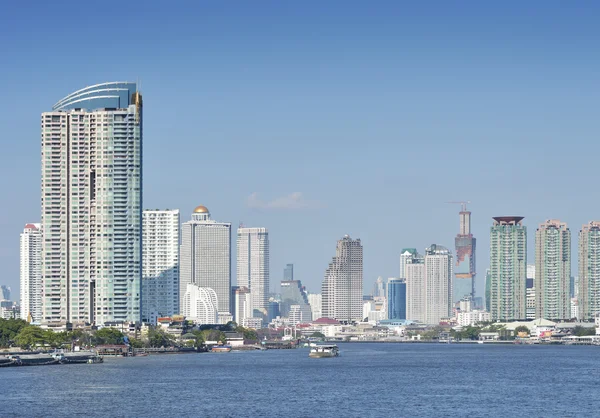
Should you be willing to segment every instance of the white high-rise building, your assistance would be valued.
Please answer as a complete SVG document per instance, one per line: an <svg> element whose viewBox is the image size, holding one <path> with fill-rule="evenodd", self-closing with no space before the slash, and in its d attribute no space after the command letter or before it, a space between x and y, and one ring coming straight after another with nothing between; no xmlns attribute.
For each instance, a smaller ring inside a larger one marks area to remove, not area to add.
<svg viewBox="0 0 600 418"><path fill-rule="evenodd" d="M20 236L20 311L21 319L26 320L31 316L31 321L38 323L42 320L42 295L41 262L42 236L39 223L30 223L25 225L24 229Z"/></svg>
<svg viewBox="0 0 600 418"><path fill-rule="evenodd" d="M248 323L247 320L253 316L252 306L251 291L246 287L236 286L233 291L234 303L234 321L239 325L244 326Z"/></svg>
<svg viewBox="0 0 600 418"><path fill-rule="evenodd" d="M142 322L155 325L159 317L171 316L180 312L179 300L179 233L180 215L179 210L144 210L143 217L142 286Z"/></svg>
<svg viewBox="0 0 600 418"><path fill-rule="evenodd" d="M414 252L411 257L406 259L405 264L406 288L406 319L425 323L426 319L426 291L425 272L424 257Z"/></svg>
<svg viewBox="0 0 600 418"><path fill-rule="evenodd" d="M214 290L210 288L200 287L194 284L187 284L183 299L183 314L186 318L200 325L205 324L218 324L218 297Z"/></svg>
<svg viewBox="0 0 600 418"><path fill-rule="evenodd" d="M579 247L578 290L578 320L588 321L594 319L600 311L600 221L591 221L587 224L584 224L579 233Z"/></svg>
<svg viewBox="0 0 600 418"><path fill-rule="evenodd" d="M209 211L205 206L197 206L192 215L192 220L182 224L182 235L180 251L180 290L181 300L179 304L183 304L183 296L188 284L195 284L196 286L210 288L216 292L218 303L219 321L224 321L228 318L232 318L230 302L231 290L231 223L221 223L211 219Z"/></svg>
<svg viewBox="0 0 600 418"><path fill-rule="evenodd" d="M353 240L347 235L337 242L336 254L326 271L322 286L322 313L323 317L349 322L362 320L363 297L363 250L360 239Z"/></svg>
<svg viewBox="0 0 600 418"><path fill-rule="evenodd" d="M417 255L417 250L414 248L405 248L401 251L400 260L400 268L399 272L400 272L399 278L402 279L406 279L406 268L405 266L414 259Z"/></svg>
<svg viewBox="0 0 600 418"><path fill-rule="evenodd" d="M439 324L442 318L447 318L451 316L452 308L452 283L453 271L452 256L449 250L442 246L433 244L426 250L424 259L425 271L425 302L426 308L425 323L433 325Z"/></svg>
<svg viewBox="0 0 600 418"><path fill-rule="evenodd" d="M269 287L269 240L267 228L251 228L239 227L237 233L237 285L245 287L250 290L252 302L252 312L255 310L261 310L265 315L267 310Z"/></svg>
<svg viewBox="0 0 600 418"><path fill-rule="evenodd" d="M308 301L311 309L312 315L312 320L314 321L322 317L321 308L322 310L322 298L321 294L308 294Z"/></svg>
<svg viewBox="0 0 600 418"><path fill-rule="evenodd" d="M142 100L135 83L116 82L94 85L72 93L55 104L51 112L41 114L41 203L43 309L42 322L53 328L64 327L68 322L73 324L140 321L141 317L142 183Z"/></svg>

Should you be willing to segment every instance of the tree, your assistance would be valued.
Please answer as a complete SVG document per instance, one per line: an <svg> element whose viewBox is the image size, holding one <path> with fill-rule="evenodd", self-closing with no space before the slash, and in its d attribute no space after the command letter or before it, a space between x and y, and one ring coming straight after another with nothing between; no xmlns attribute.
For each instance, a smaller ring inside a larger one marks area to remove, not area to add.
<svg viewBox="0 0 600 418"><path fill-rule="evenodd" d="M44 331L40 328L36 326L27 326L18 333L15 338L15 343L22 348L30 349L34 348L38 345L42 345L44 342L45 335Z"/></svg>
<svg viewBox="0 0 600 418"><path fill-rule="evenodd" d="M312 338L316 338L325 339L326 337L323 333L319 332L315 332L309 336Z"/></svg>
<svg viewBox="0 0 600 418"><path fill-rule="evenodd" d="M580 326L576 326L572 331L572 335L579 336L577 337L586 336L595 335L595 330L594 326L589 328Z"/></svg>
<svg viewBox="0 0 600 418"><path fill-rule="evenodd" d="M26 321L19 319L6 319L0 318L0 347L9 347L18 333L24 328L30 326Z"/></svg>
<svg viewBox="0 0 600 418"><path fill-rule="evenodd" d="M94 341L96 345L103 344L123 344L124 342L123 338L124 334L116 329L106 327L108 328L103 328L97 331L94 336Z"/></svg>
<svg viewBox="0 0 600 418"><path fill-rule="evenodd" d="M529 336L530 331L528 327L524 326L519 326L515 328L515 332L514 330L516 336L520 333L522 332L528 334Z"/></svg>
<svg viewBox="0 0 600 418"><path fill-rule="evenodd" d="M153 327L149 329L148 336L148 343L150 347L157 348L172 346L173 344L173 337L165 332L159 327Z"/></svg>

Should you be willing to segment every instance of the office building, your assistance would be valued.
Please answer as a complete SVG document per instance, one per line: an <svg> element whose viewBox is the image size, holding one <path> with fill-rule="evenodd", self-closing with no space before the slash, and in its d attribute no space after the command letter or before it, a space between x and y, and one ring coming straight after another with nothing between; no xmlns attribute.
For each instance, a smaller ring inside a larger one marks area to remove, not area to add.
<svg viewBox="0 0 600 418"><path fill-rule="evenodd" d="M452 278L453 270L452 255L448 249L440 245L432 244L425 252L424 260L425 274L425 324L438 325L443 318L447 318L451 316L452 308Z"/></svg>
<svg viewBox="0 0 600 418"><path fill-rule="evenodd" d="M400 272L399 278L402 279L406 279L406 267L405 267L408 262L413 260L417 255L417 250L414 248L405 248L401 250L400 261L400 269L399 274Z"/></svg>
<svg viewBox="0 0 600 418"><path fill-rule="evenodd" d="M143 210L143 232L142 270L142 322L156 325L158 317L168 317L180 313L179 298L179 235L180 215L179 210Z"/></svg>
<svg viewBox="0 0 600 418"><path fill-rule="evenodd" d="M583 225L579 233L579 254L578 285L578 293L577 297L578 301L579 315L578 319L585 321L593 320L596 314L600 312L600 221L592 221L587 224Z"/></svg>
<svg viewBox="0 0 600 418"><path fill-rule="evenodd" d="M269 287L269 240L267 228L251 228L239 227L237 233L237 286L245 287L250 290L252 302L252 311L257 310L266 315L267 310Z"/></svg>
<svg viewBox="0 0 600 418"><path fill-rule="evenodd" d="M373 296L376 297L384 297L386 296L385 285L382 277L380 275L376 280L374 284L373 291Z"/></svg>
<svg viewBox="0 0 600 418"><path fill-rule="evenodd" d="M218 297L216 293L212 288L200 287L194 284L187 284L183 299L183 314L185 318L199 325L208 324L217 324L219 319L218 316Z"/></svg>
<svg viewBox="0 0 600 418"><path fill-rule="evenodd" d="M453 302L456 303L466 296L473 298L475 294L476 262L475 256L476 254L476 240L471 232L471 212L467 210L465 202L462 202L462 209L459 213L460 221L460 230L455 239L456 260L454 270L455 275L453 286Z"/></svg>
<svg viewBox="0 0 600 418"><path fill-rule="evenodd" d="M287 264L284 270L283 280L285 281L289 281L294 280L294 273L293 264Z"/></svg>
<svg viewBox="0 0 600 418"><path fill-rule="evenodd" d="M539 225L536 231L535 252L536 267L535 274L535 293L536 319L541 318L554 321L566 320L571 318L570 299L571 255L571 233L566 223L555 220L549 220Z"/></svg>
<svg viewBox="0 0 600 418"><path fill-rule="evenodd" d="M11 288L4 285L0 286L0 295L3 301L4 300L11 300ZM40 258L40 262L41 264L41 260Z"/></svg>
<svg viewBox="0 0 600 418"><path fill-rule="evenodd" d="M407 306L406 319L416 321L424 324L426 320L426 291L425 272L424 257L415 252L411 257L406 259L405 267L406 283L406 302Z"/></svg>
<svg viewBox="0 0 600 418"><path fill-rule="evenodd" d="M204 206L199 206L194 209L191 221L183 223L181 228L180 267L180 292L185 292L188 284L194 284L199 287L214 289L217 296L218 302L219 322L226 323L228 318L233 318L230 305L231 295L231 223L223 223L212 220L208 209Z"/></svg>
<svg viewBox="0 0 600 418"><path fill-rule="evenodd" d="M387 302L388 306L387 309L388 319L406 319L406 282L404 279L394 278L389 278L387 282Z"/></svg>
<svg viewBox="0 0 600 418"><path fill-rule="evenodd" d="M354 240L347 235L337 242L336 253L326 271L322 286L322 317L351 322L362 320L363 272L363 250L360 239Z"/></svg>
<svg viewBox="0 0 600 418"><path fill-rule="evenodd" d="M21 319L31 322L39 323L42 318L42 284L41 265L42 243L42 234L39 223L30 223L25 225L24 231L20 234L20 311ZM10 300L10 292L5 292L3 285L3 300Z"/></svg>
<svg viewBox="0 0 600 418"><path fill-rule="evenodd" d="M305 288L302 284L300 280L292 280L290 281L281 281L281 292L280 313L282 317L289 317L292 306L298 306L297 310L302 311L302 318L305 322L309 322L312 318L312 313L311 308L308 302L308 296Z"/></svg>
<svg viewBox="0 0 600 418"><path fill-rule="evenodd" d="M321 294L310 294L309 292L308 297L308 301L311 309L312 315L312 319L313 321L318 319L322 317L321 309L322 307L322 298Z"/></svg>
<svg viewBox="0 0 600 418"><path fill-rule="evenodd" d="M523 217L510 216L506 217L495 217L490 232L490 312L492 320L509 321L526 319L526 276L527 254L527 233L526 228L522 223Z"/></svg>
<svg viewBox="0 0 600 418"><path fill-rule="evenodd" d="M115 82L99 84L76 91L57 102L50 111L41 114L41 152L42 162L41 191L42 268L43 302L42 322L56 329L73 324L141 321L142 183L142 97L134 83Z"/></svg>

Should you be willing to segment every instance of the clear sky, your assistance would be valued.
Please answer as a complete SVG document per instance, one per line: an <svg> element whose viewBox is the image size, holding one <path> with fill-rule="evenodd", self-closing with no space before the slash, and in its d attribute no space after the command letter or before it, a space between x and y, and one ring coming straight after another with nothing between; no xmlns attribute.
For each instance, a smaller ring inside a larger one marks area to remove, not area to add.
<svg viewBox="0 0 600 418"><path fill-rule="evenodd" d="M460 206L444 203L451 200L472 200L474 234L478 239L478 294L482 293L485 270L489 263L489 228L492 216L522 215L529 230L529 263L533 263L534 232L538 223L553 217L569 223L573 234L573 270L576 274L576 236L583 222L600 219L599 160L600 3L591 1L489 2L391 2L315 1L291 2L148 2L91 3L71 2L7 3L0 14L0 196L0 283L9 284L18 300L19 235L25 223L40 221L40 115L62 97L85 86L107 81L140 81L144 100L144 208L180 208L185 222L196 205L205 204L216 220L269 228L271 242L271 282L279 283L285 263L294 263L296 276L313 292L317 292L338 240L346 233L363 240L365 289L370 292L376 276L398 276L400 248L441 244L453 249Z"/></svg>

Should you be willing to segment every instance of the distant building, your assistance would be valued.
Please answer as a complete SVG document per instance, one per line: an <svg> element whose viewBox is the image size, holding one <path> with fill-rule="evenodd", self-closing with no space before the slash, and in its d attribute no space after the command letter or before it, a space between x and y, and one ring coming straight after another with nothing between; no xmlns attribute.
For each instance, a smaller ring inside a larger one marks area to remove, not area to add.
<svg viewBox="0 0 600 418"><path fill-rule="evenodd" d="M473 298L475 294L476 260L476 240L471 232L471 212L466 209L466 203L462 203L462 209L459 213L460 221L460 230L455 239L456 259L454 269L453 297L452 302L456 303L466 296Z"/></svg>
<svg viewBox="0 0 600 418"><path fill-rule="evenodd" d="M243 324L246 324L248 319L253 317L252 300L251 293L248 287L242 286L235 286L232 290L234 302L234 307L233 314L234 320L238 325L247 326Z"/></svg>
<svg viewBox="0 0 600 418"><path fill-rule="evenodd" d="M3 300L12 300L10 299L11 295L11 288L4 285L1 286L0 287L0 294Z"/></svg>
<svg viewBox="0 0 600 418"><path fill-rule="evenodd" d="M583 225L579 233L579 244L578 293L579 319L583 321L588 321L594 319L596 314L600 312L600 221L592 221L587 224Z"/></svg>
<svg viewBox="0 0 600 418"><path fill-rule="evenodd" d="M414 248L405 248L401 250L400 261L400 272L399 278L402 279L406 279L406 264L408 264L408 262L413 260L417 255L417 250Z"/></svg>
<svg viewBox="0 0 600 418"><path fill-rule="evenodd" d="M484 310L485 307L484 300L482 297L474 297L473 300L474 308L477 310Z"/></svg>
<svg viewBox="0 0 600 418"><path fill-rule="evenodd" d="M42 260L42 238L41 225L38 223L30 223L25 225L24 229L20 236L20 311L21 319L38 323L42 322L43 314L43 295L42 272L41 268ZM10 300L10 291L6 291L7 287L3 286L2 292L4 300Z"/></svg>
<svg viewBox="0 0 600 418"><path fill-rule="evenodd" d="M528 264L526 269L527 273L526 284L526 319L531 320L536 319L536 308L535 283L535 272L536 270L535 265Z"/></svg>
<svg viewBox="0 0 600 418"><path fill-rule="evenodd" d="M179 233L180 217L179 210L143 210L142 241L143 245L142 258L142 321L156 326L158 317L169 317L180 313L179 299L180 295L179 284Z"/></svg>
<svg viewBox="0 0 600 418"><path fill-rule="evenodd" d="M424 257L414 252L410 258L406 260L405 268L406 282L407 319L423 323L426 321L426 291L425 272Z"/></svg>
<svg viewBox="0 0 600 418"><path fill-rule="evenodd" d="M312 315L312 319L313 321L318 319L322 317L321 310L322 301L322 297L321 294L310 294L309 292L308 297L308 301L311 309Z"/></svg>
<svg viewBox="0 0 600 418"><path fill-rule="evenodd" d="M302 312L302 319L308 322L312 321L312 312L308 301L308 297L305 289L300 280L293 280L289 281L281 281L281 294L280 313L282 317L289 317L292 306L297 306L297 309Z"/></svg>
<svg viewBox="0 0 600 418"><path fill-rule="evenodd" d="M570 300L571 304L571 319L575 318L580 319L578 302L577 298L573 298Z"/></svg>
<svg viewBox="0 0 600 418"><path fill-rule="evenodd" d="M287 264L285 268L284 269L284 273L283 280L285 281L289 281L294 280L294 273L293 264Z"/></svg>
<svg viewBox="0 0 600 418"><path fill-rule="evenodd" d="M388 307L387 311L388 315L388 319L392 320L395 319L406 319L406 281L403 279L393 278L389 278L387 284L387 299Z"/></svg>
<svg viewBox="0 0 600 418"><path fill-rule="evenodd" d="M571 318L570 299L571 255L571 234L567 224L556 220L549 220L539 225L536 234L535 251L536 260L535 293L536 319L541 318L551 320L567 320Z"/></svg>
<svg viewBox="0 0 600 418"><path fill-rule="evenodd" d="M219 324L218 311L218 296L214 290L210 288L200 287L194 284L186 284L186 291L183 298L183 314L186 318L200 325L205 324Z"/></svg>
<svg viewBox="0 0 600 418"><path fill-rule="evenodd" d="M386 295L385 286L383 280L383 279L380 275L375 282L373 290L373 296L376 297L385 297Z"/></svg>
<svg viewBox="0 0 600 418"><path fill-rule="evenodd" d="M467 326L472 326L482 322L489 322L491 319L490 313L485 311L475 310L470 311L464 311L466 312L460 311L457 315L457 324L464 327Z"/></svg>
<svg viewBox="0 0 600 418"><path fill-rule="evenodd" d="M486 269L485 291L485 310L489 312L490 312L491 308L491 273L490 268Z"/></svg>
<svg viewBox="0 0 600 418"><path fill-rule="evenodd" d="M237 233L237 285L245 287L250 290L252 301L252 313L256 309L266 312L268 300L269 284L269 238L267 228L251 228L239 227Z"/></svg>
<svg viewBox="0 0 600 418"><path fill-rule="evenodd" d="M280 306L279 302L271 300L268 304L267 311L267 322L269 323L274 319L281 315L280 310Z"/></svg>
<svg viewBox="0 0 600 418"><path fill-rule="evenodd" d="M363 266L363 250L360 239L353 240L347 235L337 242L336 253L326 271L322 286L322 313L323 317L349 322L362 320Z"/></svg>
<svg viewBox="0 0 600 418"><path fill-rule="evenodd" d="M526 276L527 254L527 234L526 227L522 225L522 217L514 216L494 217L494 222L490 230L490 312L492 320L509 321L526 319Z"/></svg>
<svg viewBox="0 0 600 418"><path fill-rule="evenodd" d="M424 262L425 266L425 309L426 313L425 320L425 324L438 324L444 318L450 317L452 310L452 276L453 270L452 255L448 249L440 245L432 244L425 252Z"/></svg>

